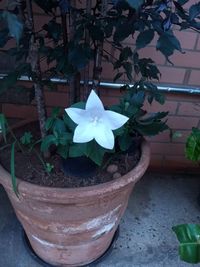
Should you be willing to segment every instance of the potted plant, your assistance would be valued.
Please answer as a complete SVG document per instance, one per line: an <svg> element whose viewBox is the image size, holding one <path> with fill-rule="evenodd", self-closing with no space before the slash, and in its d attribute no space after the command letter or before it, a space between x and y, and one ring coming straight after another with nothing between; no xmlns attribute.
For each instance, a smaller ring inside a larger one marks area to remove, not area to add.
<svg viewBox="0 0 200 267"><path fill-rule="evenodd" d="M4 187L34 250L44 260L51 264L65 266L80 266L92 262L105 252L111 241L127 205L129 196L135 183L141 178L149 164L149 148L142 136L147 135L154 135L168 128L165 119L167 112L148 114L143 107L144 101L164 103L164 99L151 80L159 80L160 72L151 58L142 58L138 51L146 46L157 36L157 49L164 54L168 61L175 50L181 51L180 43L173 33L172 25L177 25L181 28L198 27L196 19L199 13L198 5L192 5L189 16L182 6L188 1L136 1L132 0L104 1L88 1L84 4L66 0L57 1L53 0L41 1L8 1L0 16L2 24L0 45L3 47L12 36L16 39L16 46L6 52L17 59L15 69L6 75L1 83L1 92L14 86L22 75L27 75L33 84L38 115L38 124L27 122L14 130L9 127L4 115L0 116L2 137L7 142L1 155L0 182ZM133 73L139 77L133 86L126 85L121 88L122 94L119 104L105 109L99 97L101 95L100 84L103 59L113 65L115 72L114 81L126 76L130 84L133 80ZM51 116L47 119L44 97L44 88L53 86L52 81L55 77L67 79L67 91L70 104L64 113L58 108L53 110ZM49 17L49 21L37 31L33 13L33 4L38 6ZM113 58L105 48L106 42L119 52L119 58ZM123 41L130 36L135 37L135 47L123 46ZM11 161L6 163L7 153L11 153ZM41 63L45 59L48 66L41 68ZM82 166L81 173L76 171ZM90 70L92 65L92 76Z"/></svg>

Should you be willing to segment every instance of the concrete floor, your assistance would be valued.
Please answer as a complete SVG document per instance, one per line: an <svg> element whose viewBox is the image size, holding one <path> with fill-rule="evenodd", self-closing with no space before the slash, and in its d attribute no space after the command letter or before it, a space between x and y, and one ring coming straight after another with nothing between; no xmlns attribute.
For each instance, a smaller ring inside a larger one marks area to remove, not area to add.
<svg viewBox="0 0 200 267"><path fill-rule="evenodd" d="M129 202L128 209L120 225L120 234L113 251L102 263L98 263L95 267L181 267L198 266L188 264L180 261L178 255L178 243L173 232L170 230L173 225L187 222L196 223L200 222L200 209L197 205L196 198L200 190L200 177L185 175L168 175L147 173L140 182L136 186ZM41 267L41 265L35 262L26 251L22 241L20 224L17 220L5 193L0 185L0 267Z"/></svg>

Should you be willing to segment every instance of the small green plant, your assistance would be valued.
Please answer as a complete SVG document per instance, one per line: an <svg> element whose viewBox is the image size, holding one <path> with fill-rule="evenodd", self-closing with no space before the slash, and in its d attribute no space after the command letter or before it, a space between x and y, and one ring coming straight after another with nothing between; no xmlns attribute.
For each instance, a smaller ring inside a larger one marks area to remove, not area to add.
<svg viewBox="0 0 200 267"><path fill-rule="evenodd" d="M180 243L179 248L179 254L181 259L189 263L200 263L200 225L198 224L183 224L181 225L177 225L172 228L172 229L175 233ZM185 150L185 154L188 159L195 162L199 163L200 159L200 130L197 128L192 128L192 132L190 134L187 138Z"/></svg>
<svg viewBox="0 0 200 267"><path fill-rule="evenodd" d="M188 137L186 143L186 150L185 148L186 156L187 158L193 161L198 162L200 161L200 130L197 128L192 128L192 132L191 133Z"/></svg>
<svg viewBox="0 0 200 267"><path fill-rule="evenodd" d="M173 227L172 229L175 233L180 243L179 248L179 253L181 260L185 261L186 262L196 264L200 262L200 225L198 224L181 224L183 225L178 225Z"/></svg>

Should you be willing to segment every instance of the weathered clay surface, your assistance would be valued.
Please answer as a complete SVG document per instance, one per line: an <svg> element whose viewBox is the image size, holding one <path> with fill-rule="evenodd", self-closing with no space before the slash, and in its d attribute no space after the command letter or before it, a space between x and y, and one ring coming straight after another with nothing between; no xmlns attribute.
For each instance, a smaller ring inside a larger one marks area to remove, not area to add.
<svg viewBox="0 0 200 267"><path fill-rule="evenodd" d="M133 187L137 181L141 178L148 166L150 150L147 143L143 141L142 150L142 155L138 164L132 171L121 177L110 182L94 186L70 189L43 187L28 183L17 178L18 190L20 195L18 199L12 189L10 174L0 166L0 182L4 187L15 210L17 216L24 228L32 246L36 253L44 260L51 264L65 267L70 266L81 266L93 261L103 254L110 244L113 236L121 218L127 206L128 200Z"/></svg>

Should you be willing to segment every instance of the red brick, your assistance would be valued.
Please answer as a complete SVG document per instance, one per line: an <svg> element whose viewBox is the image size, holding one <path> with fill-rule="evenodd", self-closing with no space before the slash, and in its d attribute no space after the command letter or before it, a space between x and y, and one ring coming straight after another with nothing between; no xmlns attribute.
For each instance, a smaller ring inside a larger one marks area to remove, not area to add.
<svg viewBox="0 0 200 267"><path fill-rule="evenodd" d="M44 24L48 24L49 20L50 22L51 17L46 15L34 15L35 29L37 31L41 30Z"/></svg>
<svg viewBox="0 0 200 267"><path fill-rule="evenodd" d="M52 106L65 107L65 109L68 105L68 97L67 99L68 94L66 94L58 92L45 92L45 97L46 105L48 106Z"/></svg>
<svg viewBox="0 0 200 267"><path fill-rule="evenodd" d="M161 155L156 155L152 154L150 158L150 163L149 167L152 169L153 168L162 168L163 162L163 156Z"/></svg>
<svg viewBox="0 0 200 267"><path fill-rule="evenodd" d="M140 50L139 49L139 54L140 58L150 58L156 62L154 63L161 65L165 64L166 60L164 56L158 51L157 51L155 47L146 47L144 48Z"/></svg>
<svg viewBox="0 0 200 267"><path fill-rule="evenodd" d="M163 111L168 112L168 110L170 115L171 113L171 115L176 113L176 111L178 103L174 101L169 101L165 100L167 101L162 105L157 102L154 101L151 106L147 101L145 104L145 109L149 112L159 112Z"/></svg>
<svg viewBox="0 0 200 267"><path fill-rule="evenodd" d="M178 171L184 170L188 169L190 172L190 174L193 170L194 172L198 171L199 173L199 165L196 163L190 161L185 158L184 156L171 155L169 156L165 156L165 159L163 163L163 168L168 169L176 169Z"/></svg>
<svg viewBox="0 0 200 267"><path fill-rule="evenodd" d="M200 70L191 70L191 72L188 83L190 85L199 86L200 84Z"/></svg>
<svg viewBox="0 0 200 267"><path fill-rule="evenodd" d="M149 137L144 137L150 142L155 142L174 143L185 143L189 134L191 133L191 130L182 130L180 131L173 131L174 135L177 132L177 134L180 136L170 138L170 134L169 131L165 131L155 136Z"/></svg>
<svg viewBox="0 0 200 267"><path fill-rule="evenodd" d="M153 154L170 155L184 155L185 144L163 143L150 143L152 155Z"/></svg>
<svg viewBox="0 0 200 267"><path fill-rule="evenodd" d="M189 68L200 68L199 52L192 51L188 51L184 54L183 54L179 52L175 52L174 55L171 56L170 59L175 66L177 66Z"/></svg>
<svg viewBox="0 0 200 267"><path fill-rule="evenodd" d="M182 49L191 49L191 50L195 48L196 40L197 40L197 36L198 36L196 32L180 31L174 31L174 33L178 40L180 41Z"/></svg>
<svg viewBox="0 0 200 267"><path fill-rule="evenodd" d="M118 104L118 98L112 97L106 97L102 96L101 99L104 105L108 107L112 106L113 105Z"/></svg>
<svg viewBox="0 0 200 267"><path fill-rule="evenodd" d="M172 141L174 143L185 143L189 134L191 133L191 130L181 130L176 132L178 133L179 135L180 133L180 136L173 138ZM174 131L175 134L176 131Z"/></svg>
<svg viewBox="0 0 200 267"><path fill-rule="evenodd" d="M159 133L159 134L155 136L145 137L145 139L146 139L150 142L160 142L164 143L162 142L169 143L170 141L170 133L169 131L165 131L161 133Z"/></svg>
<svg viewBox="0 0 200 267"><path fill-rule="evenodd" d="M184 130L189 130L193 127L197 127L199 120L199 118L179 116L169 116L168 118L168 122L167 122L170 128L171 127L173 129L179 130L183 129Z"/></svg>
<svg viewBox="0 0 200 267"><path fill-rule="evenodd" d="M181 84L183 83L186 71L185 69L181 68L177 68L170 66L159 66L159 69L161 73L161 77L159 82L161 83L174 84Z"/></svg>
<svg viewBox="0 0 200 267"><path fill-rule="evenodd" d="M179 93L166 93L166 99L169 100L180 102L198 102L199 104L199 96L197 97L198 96L193 94Z"/></svg>
<svg viewBox="0 0 200 267"><path fill-rule="evenodd" d="M2 106L2 110L4 114L8 117L13 118L11 117L18 118L27 118L25 119L32 118L37 118L37 112L35 107L30 105L29 106L21 105L7 104L3 104Z"/></svg>
<svg viewBox="0 0 200 267"><path fill-rule="evenodd" d="M2 112L7 116L5 117L11 118L28 119L37 119L38 117L36 106L32 105L23 105L7 104L3 104L2 107ZM47 115L49 116L51 113L52 108L47 108Z"/></svg>
<svg viewBox="0 0 200 267"><path fill-rule="evenodd" d="M198 2L197 0L190 0L183 6L184 8L185 9L189 9L190 7Z"/></svg>
<svg viewBox="0 0 200 267"><path fill-rule="evenodd" d="M113 81L114 76L116 75L116 71L113 69L113 65L109 63L104 62L102 66L102 75L101 73L102 80L106 80ZM92 71L89 72L92 73ZM92 67L93 69L93 66Z"/></svg>
<svg viewBox="0 0 200 267"><path fill-rule="evenodd" d="M199 118L200 112L200 103L192 103L186 102L182 102L179 104L178 113L179 115L192 116L198 116Z"/></svg>

